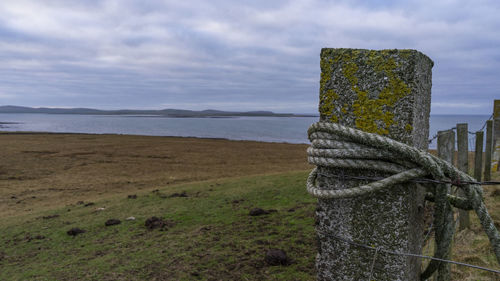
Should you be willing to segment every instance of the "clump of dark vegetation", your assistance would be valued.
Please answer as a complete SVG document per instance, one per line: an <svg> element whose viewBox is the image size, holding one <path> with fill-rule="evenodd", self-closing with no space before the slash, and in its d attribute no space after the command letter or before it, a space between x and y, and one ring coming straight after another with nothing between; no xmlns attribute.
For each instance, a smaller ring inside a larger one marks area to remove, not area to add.
<svg viewBox="0 0 500 281"><path fill-rule="evenodd" d="M130 199L137 199L137 195L135 194L131 195L128 195L127 198Z"/></svg>

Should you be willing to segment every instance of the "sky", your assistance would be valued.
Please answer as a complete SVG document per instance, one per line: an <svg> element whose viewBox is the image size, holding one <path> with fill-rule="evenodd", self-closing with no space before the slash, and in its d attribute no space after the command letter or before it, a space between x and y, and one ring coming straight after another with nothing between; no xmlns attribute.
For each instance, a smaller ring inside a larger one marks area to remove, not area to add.
<svg viewBox="0 0 500 281"><path fill-rule="evenodd" d="M320 75L319 58L321 48L417 49L434 60L431 114L491 114L494 99L500 99L500 0L459 1L445 0L384 1L256 0L248 1L226 0L164 0L1 0L0 5L0 105L16 105L38 107L87 107L103 109L154 109L173 108L199 110L212 109L241 111L254 110L270 110L276 112L317 113Z"/></svg>

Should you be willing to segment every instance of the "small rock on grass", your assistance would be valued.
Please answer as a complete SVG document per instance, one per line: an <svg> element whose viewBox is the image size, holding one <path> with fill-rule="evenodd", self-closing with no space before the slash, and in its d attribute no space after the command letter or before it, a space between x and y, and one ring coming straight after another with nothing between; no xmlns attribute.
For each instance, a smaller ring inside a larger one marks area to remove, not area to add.
<svg viewBox="0 0 500 281"><path fill-rule="evenodd" d="M116 225L120 224L122 222L118 219L110 219L105 222L105 226L109 226Z"/></svg>
<svg viewBox="0 0 500 281"><path fill-rule="evenodd" d="M286 252L280 249L271 249L267 251L264 259L267 264L271 266L275 266L282 265L286 266L291 264L291 260L287 257Z"/></svg>
<svg viewBox="0 0 500 281"><path fill-rule="evenodd" d="M79 228L73 228L68 231L67 230L67 234L71 236L75 236L79 234L84 233L87 231Z"/></svg>
<svg viewBox="0 0 500 281"><path fill-rule="evenodd" d="M132 221L136 219L136 218L132 216L125 219L128 221Z"/></svg>

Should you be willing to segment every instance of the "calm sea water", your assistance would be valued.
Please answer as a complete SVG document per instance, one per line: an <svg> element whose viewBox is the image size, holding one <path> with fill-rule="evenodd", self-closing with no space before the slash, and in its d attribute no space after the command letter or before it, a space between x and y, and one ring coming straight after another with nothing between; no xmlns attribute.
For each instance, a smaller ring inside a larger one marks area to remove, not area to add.
<svg viewBox="0 0 500 281"><path fill-rule="evenodd" d="M251 140L271 142L309 143L306 132L309 125L317 121L318 117L248 117L226 118L169 118L153 116L112 116L90 115L61 115L39 114L0 114L0 122L12 122L17 124L4 124L0 130L5 131L29 131L52 132L88 133L99 134L129 134L138 135L199 137L206 138L225 138L235 140ZM458 123L469 123L469 131L480 130L489 115L432 115L430 121L430 137L434 136L438 131L452 128ZM472 149L474 144L472 135L469 143ZM435 140L430 147L435 148Z"/></svg>

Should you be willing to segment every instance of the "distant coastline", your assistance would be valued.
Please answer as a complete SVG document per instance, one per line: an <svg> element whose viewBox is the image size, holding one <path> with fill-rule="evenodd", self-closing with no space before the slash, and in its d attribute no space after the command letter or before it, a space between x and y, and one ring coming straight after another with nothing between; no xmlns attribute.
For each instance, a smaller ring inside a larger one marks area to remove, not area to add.
<svg viewBox="0 0 500 281"><path fill-rule="evenodd" d="M52 114L66 114L89 115L125 115L137 117L160 117L183 118L201 118L205 117L209 118L248 117L317 117L320 115L308 114L276 113L269 111L252 111L240 112L213 110L210 109L201 111L174 109L150 110L136 110L132 109L110 110L103 110L88 108L37 108L6 105L8 106L0 106L0 113L17 113Z"/></svg>

